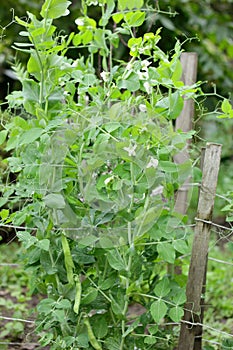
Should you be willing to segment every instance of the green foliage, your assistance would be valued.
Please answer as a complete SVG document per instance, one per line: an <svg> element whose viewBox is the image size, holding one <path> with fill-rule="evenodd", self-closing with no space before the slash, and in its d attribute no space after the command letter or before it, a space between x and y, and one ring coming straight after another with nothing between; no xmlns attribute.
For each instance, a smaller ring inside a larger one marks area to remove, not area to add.
<svg viewBox="0 0 233 350"><path fill-rule="evenodd" d="M208 309L206 310L204 323L212 325L206 332L204 344L207 345L209 340L215 343L219 343L219 345L213 345L212 349L232 349L232 338L227 336L227 334L220 332L225 332L231 334L232 324L232 317L230 297L232 293L232 284L228 282L231 281L233 276L231 266L229 267L229 263L231 264L233 247L232 243L226 236L225 238L222 232L218 238L220 244L216 246L214 241L211 242L212 246L209 253L209 258L207 278L206 304L208 305ZM228 243L222 243L221 240L228 241Z"/></svg>
<svg viewBox="0 0 233 350"><path fill-rule="evenodd" d="M28 276L25 272L22 266L17 266L20 257L16 256L19 252L19 246L11 243L6 252L6 247L2 245L0 249L1 264L0 268L1 278L1 289L0 306L1 316L10 318L6 320L1 319L1 330L0 335L2 340L7 338L13 341L17 339L22 339L24 334L24 323L17 319L21 319L28 318L28 302L31 300L25 287L28 285ZM13 267L12 267L11 263L17 265Z"/></svg>
<svg viewBox="0 0 233 350"><path fill-rule="evenodd" d="M27 70L17 63L15 69L22 86L21 91L14 92L7 97L10 109L18 112L4 125L3 142L7 136L6 149L12 153L7 159L8 171L16 175L18 180L1 187L3 205L9 202L9 211L1 210L2 224L24 225L26 230L17 234L25 249L25 263L33 275L30 285L31 291L48 295L38 306L37 328L42 346L50 345L52 349L133 349L137 348L150 349L154 343L160 349L169 349L171 336L161 326L166 319L178 322L183 315L185 276L165 276L167 264L179 263L179 255L189 253L189 231L184 226L187 218L174 211L175 193L192 172L193 166L191 161L181 164L174 164L173 156L182 150L193 133L174 131L172 121L177 118L183 107L183 98L195 98L201 93L199 83L188 87L180 80L182 71L180 62L181 44L177 42L171 54L165 54L157 45L160 39L160 30L135 37L135 30L148 20L148 12L142 9L143 1L96 1L82 2L82 16L76 19L77 31L66 36L58 34L53 20L68 14L70 2L56 0L46 1L42 7L40 19L28 11L28 20L16 19L23 28L20 34L24 42L15 42L14 47L28 55ZM121 44L121 35L125 35L128 43L129 60L117 60L117 51ZM129 306L136 303L140 304L144 311L140 317L130 319ZM93 5L103 14L98 22L89 15ZM75 59L69 57L68 51L80 52L84 49L88 52L87 57L76 54ZM149 336L145 330L154 322L158 327L152 328Z"/></svg>

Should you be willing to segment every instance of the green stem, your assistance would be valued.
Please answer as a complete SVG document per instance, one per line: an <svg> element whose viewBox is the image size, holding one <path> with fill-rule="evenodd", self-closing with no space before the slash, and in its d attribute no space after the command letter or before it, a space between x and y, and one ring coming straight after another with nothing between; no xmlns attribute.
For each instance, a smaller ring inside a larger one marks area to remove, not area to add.
<svg viewBox="0 0 233 350"><path fill-rule="evenodd" d="M55 265L53 257L51 252L49 249L49 254L52 265L53 268ZM59 287L60 282L57 274L56 272L55 276L57 287L58 289Z"/></svg>
<svg viewBox="0 0 233 350"><path fill-rule="evenodd" d="M123 311L123 319L121 323L122 335L121 343L120 345L120 349L118 350L122 350L124 349L125 339L126 335L125 337L126 326L125 321L129 303L129 297L127 294L128 289L130 284L130 277L129 277L131 269L132 263L132 256L130 252L129 255L127 267L127 273L125 289L126 290L125 301ZM128 237L130 249L129 250L134 247L134 241L132 235L132 229L131 222L128 222Z"/></svg>

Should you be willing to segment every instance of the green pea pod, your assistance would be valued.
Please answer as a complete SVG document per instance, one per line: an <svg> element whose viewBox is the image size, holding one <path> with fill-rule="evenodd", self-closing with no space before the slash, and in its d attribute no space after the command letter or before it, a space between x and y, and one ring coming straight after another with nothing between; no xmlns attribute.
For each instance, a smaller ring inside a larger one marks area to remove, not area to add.
<svg viewBox="0 0 233 350"><path fill-rule="evenodd" d="M79 314L80 301L81 301L82 286L79 278L77 277L76 279L75 277L76 287L75 301L73 309L76 314Z"/></svg>
<svg viewBox="0 0 233 350"><path fill-rule="evenodd" d="M65 235L63 233L61 237L62 241L62 245L64 256L65 264L67 275L67 279L70 284L74 284L74 275L73 273L74 265L70 249L68 241Z"/></svg>
<svg viewBox="0 0 233 350"><path fill-rule="evenodd" d="M90 342L92 346L95 350L102 350L102 347L97 340L94 334L90 324L89 321L88 317L85 317L84 322L85 326L87 327L88 337Z"/></svg>

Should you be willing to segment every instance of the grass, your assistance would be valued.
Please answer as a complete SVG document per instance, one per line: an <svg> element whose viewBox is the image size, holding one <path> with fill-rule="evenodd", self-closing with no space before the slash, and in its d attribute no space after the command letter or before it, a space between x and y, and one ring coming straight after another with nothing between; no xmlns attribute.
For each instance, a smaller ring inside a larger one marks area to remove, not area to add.
<svg viewBox="0 0 233 350"><path fill-rule="evenodd" d="M205 328L204 333L203 342L206 350L233 350L233 310L232 306L233 284L233 243L229 242L219 246L215 244L210 245L207 279L206 296L205 300L207 305L207 308L205 314L204 324L212 328Z"/></svg>
<svg viewBox="0 0 233 350"><path fill-rule="evenodd" d="M24 343L35 342L35 336L30 337L34 327L32 309L34 301L33 297L30 296L28 290L28 275L19 261L20 246L16 243L12 243L8 245L4 244L0 245L0 272L1 278L0 301L0 347L2 350L9 349L20 349L17 344Z"/></svg>

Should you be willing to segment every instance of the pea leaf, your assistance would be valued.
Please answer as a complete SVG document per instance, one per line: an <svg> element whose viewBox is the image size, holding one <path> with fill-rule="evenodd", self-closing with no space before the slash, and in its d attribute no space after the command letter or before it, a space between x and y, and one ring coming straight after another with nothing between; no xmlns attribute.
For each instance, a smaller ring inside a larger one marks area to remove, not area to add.
<svg viewBox="0 0 233 350"><path fill-rule="evenodd" d="M157 284L154 289L155 294L159 297L161 297L161 298L166 296L170 291L171 287L170 288L170 283L168 279L169 278L165 278Z"/></svg>
<svg viewBox="0 0 233 350"><path fill-rule="evenodd" d="M145 19L145 12L137 11L135 12L128 12L125 16L125 20L130 27L137 27L142 25Z"/></svg>
<svg viewBox="0 0 233 350"><path fill-rule="evenodd" d="M159 167L164 171L167 173L167 172L172 173L174 173L178 171L177 164L174 163L169 161L160 161L159 163Z"/></svg>
<svg viewBox="0 0 233 350"><path fill-rule="evenodd" d="M33 245L38 242L38 239L30 234L30 233L25 231L23 232L19 232L18 231L17 236L19 240L19 241L23 242L25 250L26 249L27 249Z"/></svg>
<svg viewBox="0 0 233 350"><path fill-rule="evenodd" d="M169 100L169 105L170 103L169 110L169 118L172 119L176 119L180 114L183 108L184 103L183 99L178 91L176 91L176 92L170 95Z"/></svg>
<svg viewBox="0 0 233 350"><path fill-rule="evenodd" d="M71 1L57 0L46 0L43 5L40 13L43 18L47 18L54 19L64 16L68 15L69 13L69 12L68 8L71 3Z"/></svg>
<svg viewBox="0 0 233 350"><path fill-rule="evenodd" d="M176 240L173 245L176 251L180 252L181 254L185 254L189 253L190 250L186 242L187 241L182 240L184 239L178 239L180 240Z"/></svg>
<svg viewBox="0 0 233 350"><path fill-rule="evenodd" d="M166 315L168 307L167 306L164 301L160 300L156 300L158 301L153 302L150 308L150 311L153 318L156 323L159 323L162 318Z"/></svg>
<svg viewBox="0 0 233 350"><path fill-rule="evenodd" d="M86 295L83 296L81 302L82 304L86 305L91 303L96 299L98 295L98 291L95 289L96 288L90 287L87 291Z"/></svg>
<svg viewBox="0 0 233 350"><path fill-rule="evenodd" d="M178 306L175 307L174 307L170 309L168 314L172 321L177 322L179 322L183 316L184 315L184 311L183 308L182 308Z"/></svg>
<svg viewBox="0 0 233 350"><path fill-rule="evenodd" d="M112 268L118 271L123 270L125 270L126 267L124 261L121 256L118 250L116 249L114 250L112 250L107 253L107 258L109 263Z"/></svg>
<svg viewBox="0 0 233 350"><path fill-rule="evenodd" d="M66 204L64 198L61 194L53 193L49 194L44 197L45 204L50 208L57 209L62 209L64 208Z"/></svg>
<svg viewBox="0 0 233 350"><path fill-rule="evenodd" d="M42 240L41 240L37 242L37 246L41 249L47 251L49 251L50 241L48 239L44 239Z"/></svg>
<svg viewBox="0 0 233 350"><path fill-rule="evenodd" d="M118 84L118 88L121 89L126 89L132 92L137 91L139 89L140 85L138 75L133 72L132 72L128 78L124 80L121 80Z"/></svg>
<svg viewBox="0 0 233 350"><path fill-rule="evenodd" d="M42 134L44 131L44 129L40 128L33 128L29 130L28 130L22 134L19 140L19 144L22 145L29 144L33 142L39 138Z"/></svg>
<svg viewBox="0 0 233 350"><path fill-rule="evenodd" d="M186 294L184 290L180 290L179 293L178 293L173 297L173 301L176 305L180 305L185 303L186 299Z"/></svg>
<svg viewBox="0 0 233 350"><path fill-rule="evenodd" d="M172 244L168 243L165 242L158 245L157 249L160 257L161 258L167 262L173 264L175 259L175 250Z"/></svg>
<svg viewBox="0 0 233 350"><path fill-rule="evenodd" d="M7 135L8 131L6 130L1 130L0 133L0 145L1 145L5 142Z"/></svg>
<svg viewBox="0 0 233 350"><path fill-rule="evenodd" d="M232 108L231 104L230 103L227 99L224 99L221 105L221 107L222 111L226 114L229 114Z"/></svg>

